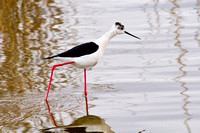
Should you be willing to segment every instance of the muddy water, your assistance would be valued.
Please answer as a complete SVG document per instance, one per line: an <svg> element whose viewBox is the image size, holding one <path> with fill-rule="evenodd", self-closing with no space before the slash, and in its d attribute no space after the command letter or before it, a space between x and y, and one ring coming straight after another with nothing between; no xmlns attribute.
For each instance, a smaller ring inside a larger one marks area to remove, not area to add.
<svg viewBox="0 0 200 133"><path fill-rule="evenodd" d="M171 132L186 133L195 133L200 132L199 122L200 124L200 89L199 91L200 82L200 0L194 0L190 1L186 0L163 1L149 0L132 1L130 0L116 1L96 0L91 1L87 0L80 1L76 0L50 1L46 0L42 1L21 1L9 0L0 2L0 120L0 132L35 132L60 131L71 132L75 131L80 132L89 132L93 131L100 132L134 133L141 132L145 133L158 132L167 133ZM56 69L53 79L48 102L47 104L44 100L48 84L52 65L62 62L56 61L44 61L40 59L66 50L81 43L93 40L100 36L109 29L115 21L120 21L126 26L126 30L142 38L140 41L125 35L121 35L113 38L99 64L91 70L87 72L88 78L88 94L86 98L83 93L83 70L78 69L71 66L64 66Z"/></svg>

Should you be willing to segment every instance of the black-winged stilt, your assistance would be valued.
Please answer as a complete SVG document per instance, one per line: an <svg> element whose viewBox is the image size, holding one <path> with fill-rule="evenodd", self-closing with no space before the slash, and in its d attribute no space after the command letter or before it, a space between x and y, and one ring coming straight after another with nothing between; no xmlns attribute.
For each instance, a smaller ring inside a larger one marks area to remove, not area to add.
<svg viewBox="0 0 200 133"><path fill-rule="evenodd" d="M123 25L119 22L115 22L111 29L102 36L99 38L91 42L86 43L76 46L69 50L65 52L52 56L43 59L61 58L65 58L64 59L69 62L54 65L52 68L50 80L46 96L46 100L47 100L51 83L53 74L54 68L60 66L70 64L74 65L76 67L84 69L84 92L87 93L86 84L86 69L89 68L90 68L96 65L103 54L106 47L110 40L116 35L125 33L129 35L138 39L140 39L140 38L126 31L125 30L124 25Z"/></svg>

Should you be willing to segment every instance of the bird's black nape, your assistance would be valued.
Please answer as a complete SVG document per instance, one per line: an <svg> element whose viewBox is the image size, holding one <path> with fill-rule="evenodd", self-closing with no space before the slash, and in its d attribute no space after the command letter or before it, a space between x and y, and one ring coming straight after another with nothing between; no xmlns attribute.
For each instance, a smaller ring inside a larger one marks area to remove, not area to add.
<svg viewBox="0 0 200 133"><path fill-rule="evenodd" d="M142 39L138 37L134 35L133 35L130 33L126 31L124 31L125 33L131 36L141 40Z"/></svg>

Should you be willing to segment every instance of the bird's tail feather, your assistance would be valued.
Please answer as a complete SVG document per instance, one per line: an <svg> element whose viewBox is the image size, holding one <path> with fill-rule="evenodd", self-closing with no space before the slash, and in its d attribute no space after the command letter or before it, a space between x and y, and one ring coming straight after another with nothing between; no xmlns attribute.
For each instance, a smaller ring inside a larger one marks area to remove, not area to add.
<svg viewBox="0 0 200 133"><path fill-rule="evenodd" d="M43 58L42 59L46 60L47 59L51 59L55 57L58 57L56 56L49 56L51 57Z"/></svg>

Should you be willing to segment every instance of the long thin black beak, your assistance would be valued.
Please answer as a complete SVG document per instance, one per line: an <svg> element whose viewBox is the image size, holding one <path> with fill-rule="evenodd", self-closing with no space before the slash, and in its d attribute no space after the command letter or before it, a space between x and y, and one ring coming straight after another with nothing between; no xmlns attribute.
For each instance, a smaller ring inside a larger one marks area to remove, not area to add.
<svg viewBox="0 0 200 133"><path fill-rule="evenodd" d="M130 33L126 31L124 32L129 35L138 39L142 39L138 37L134 35L133 35Z"/></svg>

